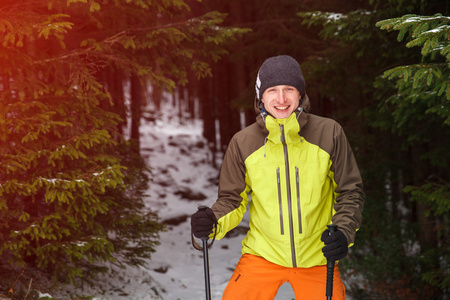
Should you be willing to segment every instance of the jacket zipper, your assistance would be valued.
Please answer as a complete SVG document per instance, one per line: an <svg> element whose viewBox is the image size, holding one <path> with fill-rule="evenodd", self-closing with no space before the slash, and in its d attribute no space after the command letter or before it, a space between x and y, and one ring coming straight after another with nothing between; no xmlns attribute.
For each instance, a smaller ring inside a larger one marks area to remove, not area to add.
<svg viewBox="0 0 450 300"><path fill-rule="evenodd" d="M296 180L297 198L298 218L299 226L299 234L303 233L302 232L302 224L301 219L302 221L301 214L300 197L299 177L299 171L298 167L295 167L296 175Z"/></svg>
<svg viewBox="0 0 450 300"><path fill-rule="evenodd" d="M285 162L286 176L287 199L288 203L289 223L290 232L291 246L291 251L293 267L297 267L296 260L295 246L294 239L293 216L292 208L291 191L291 187L289 178L290 178L289 164L288 153L287 142L286 144L285 137L284 126L280 124L281 137L281 141L283 145Z"/></svg>
<svg viewBox="0 0 450 300"><path fill-rule="evenodd" d="M280 173L280 168L277 168L277 178L278 196L279 205L280 221L280 226L281 230L279 234L284 235L284 229L283 216L282 201L281 192Z"/></svg>

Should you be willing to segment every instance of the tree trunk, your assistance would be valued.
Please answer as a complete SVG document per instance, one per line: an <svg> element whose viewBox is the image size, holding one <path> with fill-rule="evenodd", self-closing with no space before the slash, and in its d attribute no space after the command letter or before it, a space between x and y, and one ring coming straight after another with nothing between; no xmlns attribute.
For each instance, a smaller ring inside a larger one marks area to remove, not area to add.
<svg viewBox="0 0 450 300"><path fill-rule="evenodd" d="M123 135L124 124L126 124L126 112L124 95L123 84L123 79L124 77L121 71L114 67L105 70L105 75L107 83L109 93L111 94L113 105L109 110L119 115L123 122L118 125L118 130L119 134Z"/></svg>
<svg viewBox="0 0 450 300"><path fill-rule="evenodd" d="M131 127L130 138L135 144L136 150L139 151L140 147L140 131L139 133L140 120L142 112L141 108L143 101L142 85L138 76L132 73L131 78L131 97L130 101L131 119Z"/></svg>
<svg viewBox="0 0 450 300"><path fill-rule="evenodd" d="M210 148L212 155L212 160L211 162L213 167L217 167L215 162L216 152L216 144L215 109L214 97L212 93L213 87L212 89L213 81L211 80L204 79L201 84L199 88L199 97L202 105L201 110L201 117L203 121L203 135L206 139L208 143L208 147Z"/></svg>
<svg viewBox="0 0 450 300"><path fill-rule="evenodd" d="M426 251L427 249L436 248L437 246L437 238L435 229L436 223L434 217L430 215L426 216L426 212L430 210L430 208L426 203L415 202L416 215L417 221L419 225L419 233L418 231L419 242L421 246L422 252ZM413 173L412 171L414 183L413 181L414 186L419 186L425 183L426 177L430 174L429 169L429 163L420 157L427 151L424 146L417 145L412 148L411 153L412 151Z"/></svg>
<svg viewBox="0 0 450 300"><path fill-rule="evenodd" d="M160 112L161 108L162 92L160 87L156 84L152 83L152 100L155 106L155 110Z"/></svg>
<svg viewBox="0 0 450 300"><path fill-rule="evenodd" d="M186 87L186 96L188 103L188 110L190 117L190 118L194 119L198 117L196 109L196 97L197 99L196 92L196 88L195 90L196 85L196 81L195 76L192 72L188 72L188 82L193 83L195 84L188 84Z"/></svg>

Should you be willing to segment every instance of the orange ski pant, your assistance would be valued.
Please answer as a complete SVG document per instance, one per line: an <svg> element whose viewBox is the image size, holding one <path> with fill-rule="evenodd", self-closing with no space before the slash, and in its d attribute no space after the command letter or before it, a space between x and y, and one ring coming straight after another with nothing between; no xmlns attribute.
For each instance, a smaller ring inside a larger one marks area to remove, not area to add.
<svg viewBox="0 0 450 300"><path fill-rule="evenodd" d="M326 266L319 266L308 268L290 268L281 266L270 262L260 257L249 254L244 254L241 258L223 294L222 300L273 300L278 292L279 287L286 282L290 283L294 291L296 300L322 300L326 299ZM333 300L346 300L345 289L337 265L335 265L333 287Z"/></svg>

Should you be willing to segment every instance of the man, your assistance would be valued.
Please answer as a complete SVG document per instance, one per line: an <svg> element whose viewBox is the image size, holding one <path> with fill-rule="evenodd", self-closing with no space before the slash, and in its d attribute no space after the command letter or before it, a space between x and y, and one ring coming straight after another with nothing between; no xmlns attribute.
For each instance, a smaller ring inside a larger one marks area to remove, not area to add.
<svg viewBox="0 0 450 300"><path fill-rule="evenodd" d="M256 82L255 110L258 114L256 122L239 132L232 138L226 152L220 172L218 199L212 207L192 214L191 223L193 234L198 237L213 235L213 225L218 222L214 234L218 240L240 223L250 201L250 228L242 243L242 256L224 292L222 299L274 299L280 286L286 281L292 285L296 299L325 299L327 258L337 261L345 257L361 224L364 196L361 177L350 146L340 125L333 120L309 114L309 100L305 92L305 84L300 65L293 57L282 55L267 59L260 68ZM345 290L336 264L334 279L333 300L345 299ZM330 236L327 228L329 224L338 225L338 230Z"/></svg>

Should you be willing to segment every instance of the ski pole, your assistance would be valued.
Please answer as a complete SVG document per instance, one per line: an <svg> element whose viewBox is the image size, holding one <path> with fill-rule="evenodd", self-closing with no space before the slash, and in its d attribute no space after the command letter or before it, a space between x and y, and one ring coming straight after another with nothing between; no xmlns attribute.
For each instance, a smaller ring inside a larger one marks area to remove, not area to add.
<svg viewBox="0 0 450 300"><path fill-rule="evenodd" d="M208 245L207 243L208 239L202 238L203 245L203 252L204 266L205 286L206 299L209 300L211 299L210 284L209 264L208 249Z"/></svg>
<svg viewBox="0 0 450 300"><path fill-rule="evenodd" d="M202 247L204 264L204 268L205 286L206 300L211 300L210 281L209 265L208 246L208 241L209 237L207 236L205 237L201 237L202 243ZM203 211L201 210L205 210L208 208L205 206L200 206L199 205L198 210Z"/></svg>
<svg viewBox="0 0 450 300"><path fill-rule="evenodd" d="M327 300L331 300L332 298L333 284L334 273L335 261L331 259L327 259L327 273L326 290L326 294ZM327 225L327 226L329 230L329 235L333 234L337 229L338 225Z"/></svg>

